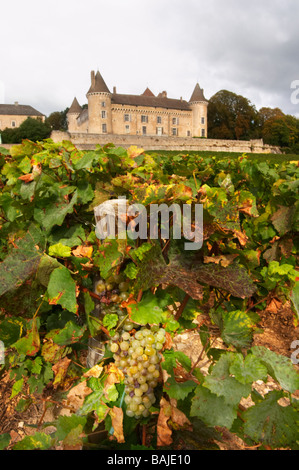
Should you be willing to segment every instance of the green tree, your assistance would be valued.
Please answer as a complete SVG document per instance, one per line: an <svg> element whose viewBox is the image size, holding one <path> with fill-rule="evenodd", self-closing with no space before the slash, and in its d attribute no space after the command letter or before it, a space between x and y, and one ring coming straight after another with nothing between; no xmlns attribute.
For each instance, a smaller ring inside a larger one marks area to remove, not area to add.
<svg viewBox="0 0 299 470"><path fill-rule="evenodd" d="M289 115L283 115L279 116L274 114L273 116L268 118L264 123L261 129L261 135L265 143L282 147L286 151L294 152L298 151L299 143L299 121L296 117Z"/></svg>
<svg viewBox="0 0 299 470"><path fill-rule="evenodd" d="M34 142L43 140L49 137L51 132L51 129L48 124L41 121L42 120L35 119L28 117L17 129L10 129L6 128L2 133L2 139L3 143L21 143L23 139L28 139Z"/></svg>
<svg viewBox="0 0 299 470"><path fill-rule="evenodd" d="M63 111L56 111L50 114L46 119L46 124L52 129L50 130L55 130L66 131L68 127L67 120L67 113L69 109L70 108L67 108Z"/></svg>
<svg viewBox="0 0 299 470"><path fill-rule="evenodd" d="M258 113L254 105L246 98L242 96L226 90L221 90L214 95L209 101L208 114L208 119L209 137L212 138L228 139L247 140L258 137Z"/></svg>

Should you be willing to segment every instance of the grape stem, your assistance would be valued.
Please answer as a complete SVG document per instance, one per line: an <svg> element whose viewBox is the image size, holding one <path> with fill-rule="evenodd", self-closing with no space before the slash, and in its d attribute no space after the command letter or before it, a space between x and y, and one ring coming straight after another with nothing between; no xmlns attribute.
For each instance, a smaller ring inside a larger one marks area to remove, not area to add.
<svg viewBox="0 0 299 470"><path fill-rule="evenodd" d="M102 324L97 318L91 315L90 314L90 318L96 321L99 325L101 329L106 335L110 337L110 333L109 332Z"/></svg>

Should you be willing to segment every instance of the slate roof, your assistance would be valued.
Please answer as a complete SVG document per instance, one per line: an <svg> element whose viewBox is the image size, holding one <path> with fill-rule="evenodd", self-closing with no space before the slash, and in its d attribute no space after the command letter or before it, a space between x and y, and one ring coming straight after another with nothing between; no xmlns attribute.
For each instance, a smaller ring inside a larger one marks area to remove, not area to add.
<svg viewBox="0 0 299 470"><path fill-rule="evenodd" d="M29 116L44 116L43 114L35 109L31 106L30 105L12 104L0 104L0 115L8 115Z"/></svg>
<svg viewBox="0 0 299 470"><path fill-rule="evenodd" d="M152 96L148 94L138 95L116 94L111 94L111 103L116 104L134 106L138 106L151 107L171 109L186 110L190 110L190 106L188 102L178 99L165 98Z"/></svg>
<svg viewBox="0 0 299 470"><path fill-rule="evenodd" d="M204 102L208 102L204 96L203 88L202 90L197 82L194 90L192 95L189 101L189 103L194 102L200 102L198 101Z"/></svg>
<svg viewBox="0 0 299 470"><path fill-rule="evenodd" d="M76 97L75 97L69 110L68 109L68 114L80 114L82 111L82 109L77 100Z"/></svg>
<svg viewBox="0 0 299 470"><path fill-rule="evenodd" d="M94 83L92 83L90 88L89 89L87 94L92 93L110 93L110 92L104 80L99 71L96 72L95 77Z"/></svg>

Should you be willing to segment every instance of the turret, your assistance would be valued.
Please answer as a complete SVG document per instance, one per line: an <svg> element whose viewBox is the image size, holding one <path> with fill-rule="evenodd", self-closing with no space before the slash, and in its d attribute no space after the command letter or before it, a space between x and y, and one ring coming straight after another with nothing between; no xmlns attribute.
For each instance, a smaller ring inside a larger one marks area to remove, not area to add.
<svg viewBox="0 0 299 470"><path fill-rule="evenodd" d="M204 91L200 87L198 83L197 83L194 90L192 95L189 101L190 106L192 110L192 135L195 137L207 137L208 128L207 123L207 114L208 102L204 96Z"/></svg>
<svg viewBox="0 0 299 470"><path fill-rule="evenodd" d="M111 98L111 94L108 88L99 71L95 74L93 70L91 73L91 84L90 88L87 93L88 103L88 111L89 119L88 132L98 134L112 133Z"/></svg>
<svg viewBox="0 0 299 470"><path fill-rule="evenodd" d="M67 114L68 128L69 132L75 132L79 130L78 128L77 119L80 114L81 114L82 110L82 109L77 100L76 97L75 97L70 108L69 109Z"/></svg>

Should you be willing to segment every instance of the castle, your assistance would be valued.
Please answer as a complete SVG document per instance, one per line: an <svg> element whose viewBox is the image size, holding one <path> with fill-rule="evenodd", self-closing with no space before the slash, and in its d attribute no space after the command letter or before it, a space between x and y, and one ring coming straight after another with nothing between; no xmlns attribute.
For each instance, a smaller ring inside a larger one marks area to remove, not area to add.
<svg viewBox="0 0 299 470"><path fill-rule="evenodd" d="M170 137L207 137L207 114L208 102L205 98L203 90L197 83L189 102L182 99L176 99L168 98L165 91L155 96L148 87L142 95L118 94L115 87L111 93L99 71L96 73L91 71L91 85L87 93L88 107L84 109L79 105L78 101L75 97L67 114L69 134L81 133L103 135L153 136Z"/></svg>

